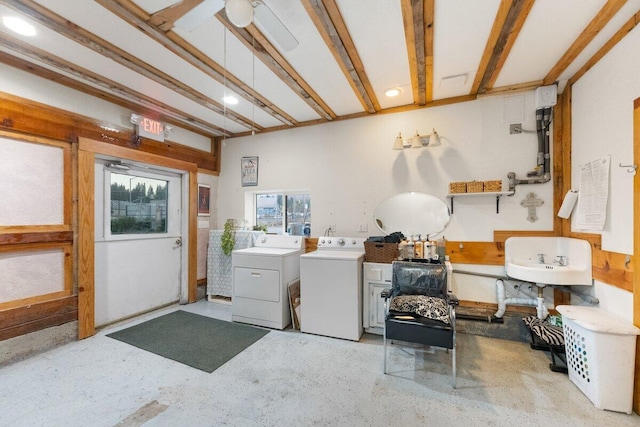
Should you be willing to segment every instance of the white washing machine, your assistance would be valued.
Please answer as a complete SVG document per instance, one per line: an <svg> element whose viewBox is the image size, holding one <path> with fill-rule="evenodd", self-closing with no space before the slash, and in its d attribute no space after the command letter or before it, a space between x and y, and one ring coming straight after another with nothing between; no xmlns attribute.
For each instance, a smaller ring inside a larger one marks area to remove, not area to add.
<svg viewBox="0 0 640 427"><path fill-rule="evenodd" d="M302 236L265 235L258 237L254 247L232 251L233 290L232 295L232 321L245 323L282 330L291 323L291 318L288 294L288 286L299 280L300 274L300 256L303 252L304 245Z"/></svg>
<svg viewBox="0 0 640 427"><path fill-rule="evenodd" d="M302 332L358 341L363 333L362 316L362 267L364 259L364 238L350 237L319 237L317 251L302 254L300 258L300 324Z"/></svg>

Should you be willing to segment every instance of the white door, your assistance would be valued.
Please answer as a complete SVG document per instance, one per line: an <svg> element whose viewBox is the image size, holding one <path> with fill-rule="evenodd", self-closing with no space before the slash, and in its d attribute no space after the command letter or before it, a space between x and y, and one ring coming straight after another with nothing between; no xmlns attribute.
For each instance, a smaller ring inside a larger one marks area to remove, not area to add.
<svg viewBox="0 0 640 427"><path fill-rule="evenodd" d="M95 207L96 220L95 235L95 324L100 326L179 301L181 297L181 289L186 289L186 276L183 272L182 236L183 224L183 178L179 173L134 167L129 168L109 166L110 162L97 160L95 171L96 188Z"/></svg>

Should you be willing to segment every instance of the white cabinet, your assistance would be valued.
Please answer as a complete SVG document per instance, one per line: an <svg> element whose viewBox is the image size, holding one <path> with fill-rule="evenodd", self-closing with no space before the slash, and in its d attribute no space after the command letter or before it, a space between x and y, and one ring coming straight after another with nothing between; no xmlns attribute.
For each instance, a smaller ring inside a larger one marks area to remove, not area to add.
<svg viewBox="0 0 640 427"><path fill-rule="evenodd" d="M363 277L363 326L366 332L382 335L384 326L384 301L380 296L381 292L385 289L391 288L392 269L392 264L388 263L377 263L363 262L363 268L364 272Z"/></svg>

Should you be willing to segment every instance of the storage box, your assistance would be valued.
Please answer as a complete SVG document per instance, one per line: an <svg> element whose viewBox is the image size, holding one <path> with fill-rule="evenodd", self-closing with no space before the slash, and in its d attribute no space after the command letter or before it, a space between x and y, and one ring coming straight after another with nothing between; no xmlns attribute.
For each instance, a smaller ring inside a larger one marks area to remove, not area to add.
<svg viewBox="0 0 640 427"><path fill-rule="evenodd" d="M365 262L384 263L391 263L398 258L398 243L386 243L366 241L364 242L365 254Z"/></svg>
<svg viewBox="0 0 640 427"><path fill-rule="evenodd" d="M566 356L569 378L592 402L596 408L632 414L636 337L640 330L624 320L595 307L571 306L560 305L555 308L562 314Z"/></svg>
<svg viewBox="0 0 640 427"><path fill-rule="evenodd" d="M490 180L488 181L484 181L484 192L498 192L502 191L502 180Z"/></svg>
<svg viewBox="0 0 640 427"><path fill-rule="evenodd" d="M472 181L466 183L467 191L468 193L472 193L483 192L484 188L484 185L482 181Z"/></svg>
<svg viewBox="0 0 640 427"><path fill-rule="evenodd" d="M467 189L466 182L451 182L449 185L449 193L466 193Z"/></svg>

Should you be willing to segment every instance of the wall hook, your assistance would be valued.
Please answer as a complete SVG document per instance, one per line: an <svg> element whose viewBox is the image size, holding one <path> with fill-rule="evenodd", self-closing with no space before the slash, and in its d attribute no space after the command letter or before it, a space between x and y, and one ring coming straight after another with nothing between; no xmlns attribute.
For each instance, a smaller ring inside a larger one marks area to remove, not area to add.
<svg viewBox="0 0 640 427"><path fill-rule="evenodd" d="M629 173L636 174L637 165L636 164L628 165L623 165L620 162L619 167L624 168L628 168L627 171Z"/></svg>

